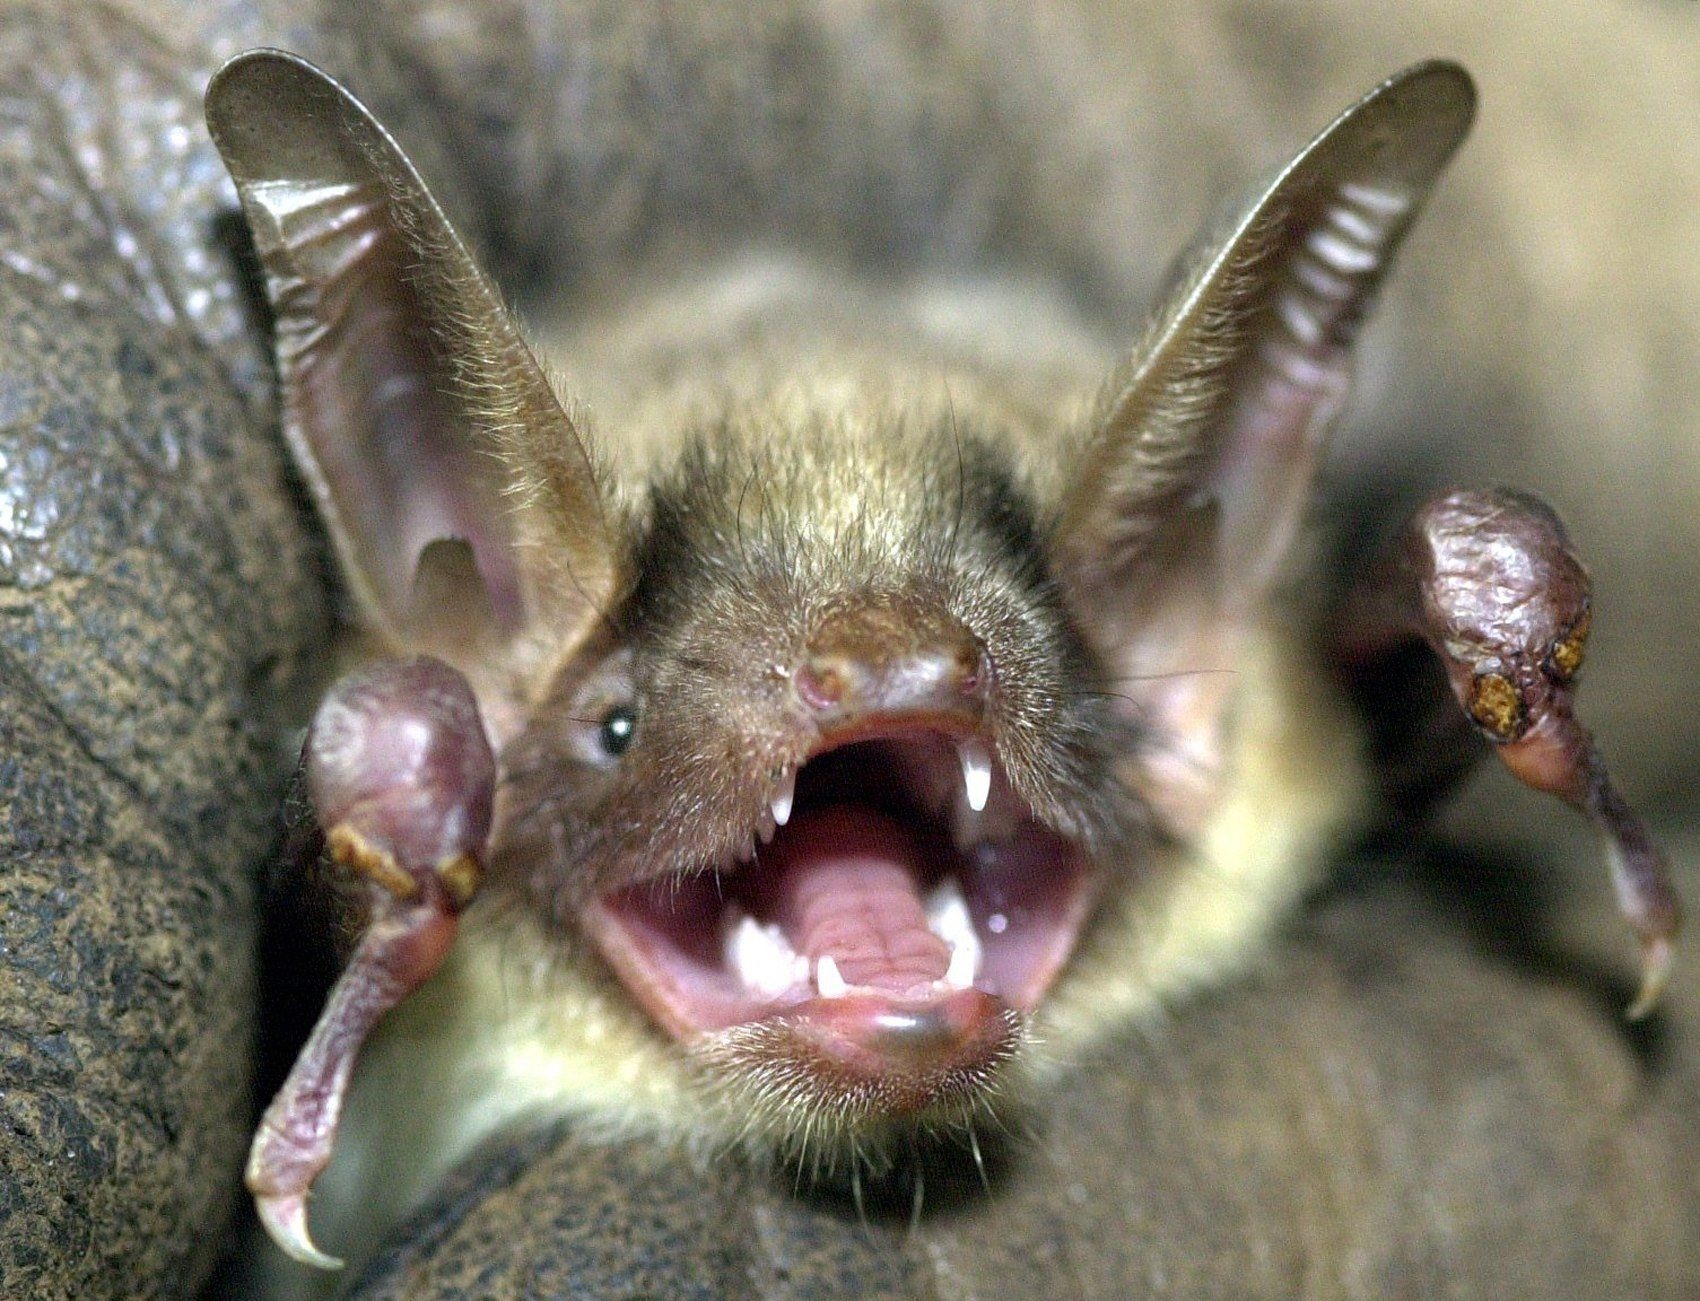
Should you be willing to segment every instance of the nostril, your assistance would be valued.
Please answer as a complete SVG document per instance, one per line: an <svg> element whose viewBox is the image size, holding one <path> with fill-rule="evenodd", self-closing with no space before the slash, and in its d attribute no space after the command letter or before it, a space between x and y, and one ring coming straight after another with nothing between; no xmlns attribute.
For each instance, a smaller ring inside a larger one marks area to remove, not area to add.
<svg viewBox="0 0 1700 1301"><path fill-rule="evenodd" d="M854 657L835 651L818 651L807 658L792 675L797 698L810 710L823 715L873 711L978 710L983 704L992 679L991 665L984 648L977 643L892 654Z"/></svg>
<svg viewBox="0 0 1700 1301"><path fill-rule="evenodd" d="M981 695L990 682L990 662L986 651L980 646L963 646L956 652L955 663L956 686L965 695Z"/></svg>
<svg viewBox="0 0 1700 1301"><path fill-rule="evenodd" d="M993 681L993 666L985 643L958 619L941 611L897 606L888 602L842 611L823 619L813 630L791 677L795 696L803 706L818 716L839 718L882 713L951 713L972 721L984 710Z"/></svg>
<svg viewBox="0 0 1700 1301"><path fill-rule="evenodd" d="M793 677L795 690L806 705L818 711L830 711L844 703L849 675L840 659L832 656L815 656L800 667Z"/></svg>

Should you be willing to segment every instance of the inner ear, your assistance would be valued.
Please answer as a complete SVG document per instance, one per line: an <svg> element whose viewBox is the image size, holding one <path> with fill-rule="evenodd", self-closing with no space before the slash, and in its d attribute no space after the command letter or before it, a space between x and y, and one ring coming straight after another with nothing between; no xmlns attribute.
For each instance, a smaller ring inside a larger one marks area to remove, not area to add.
<svg viewBox="0 0 1700 1301"><path fill-rule="evenodd" d="M455 639L466 637L468 619L488 621L493 635L509 635L549 605L551 617L589 616L611 590L613 562L601 491L584 445L499 297L398 145L355 97L324 73L292 55L263 49L236 57L214 77L207 94L208 125L237 186L273 304L284 430L328 527L349 588L370 625L396 641L417 646L433 610L414 590L457 594ZM439 551L419 571L432 543L459 539L465 551Z"/></svg>

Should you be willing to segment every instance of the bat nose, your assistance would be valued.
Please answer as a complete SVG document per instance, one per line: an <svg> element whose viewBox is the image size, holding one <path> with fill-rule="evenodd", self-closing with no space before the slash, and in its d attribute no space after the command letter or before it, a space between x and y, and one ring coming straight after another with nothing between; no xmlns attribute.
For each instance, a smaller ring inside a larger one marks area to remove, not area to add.
<svg viewBox="0 0 1700 1301"><path fill-rule="evenodd" d="M983 714L992 676L991 661L983 642L969 629L951 615L871 604L824 619L809 639L805 655L793 678L798 697L823 721L843 721L874 714L954 716L975 725Z"/></svg>

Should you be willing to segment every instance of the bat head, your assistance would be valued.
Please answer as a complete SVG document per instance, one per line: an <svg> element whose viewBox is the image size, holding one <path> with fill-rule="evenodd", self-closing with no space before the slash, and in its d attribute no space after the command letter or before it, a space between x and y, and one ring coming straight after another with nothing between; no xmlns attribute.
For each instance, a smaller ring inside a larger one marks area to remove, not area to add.
<svg viewBox="0 0 1700 1301"><path fill-rule="evenodd" d="M783 1134L863 1133L976 1110L1076 967L1082 937L1122 916L1112 901L1150 887L1152 845L1200 838L1237 780L1230 741L1248 703L1238 670L1300 518L1324 434L1346 396L1357 329L1426 193L1468 126L1474 92L1456 65L1422 64L1371 91L1198 242L1126 363L1109 376L1087 414L1013 431L973 404L901 403L823 383L802 401L760 403L702 420L633 482L617 477L547 382L502 304L404 154L352 94L293 56L259 51L228 64L209 91L208 118L241 194L276 313L285 432L319 504L360 619L395 650L438 653L472 679L501 760L492 876L547 914L568 951L594 950L690 1068Z"/></svg>
<svg viewBox="0 0 1700 1301"><path fill-rule="evenodd" d="M1000 447L960 428L915 422L915 412L845 412L841 406L771 446L772 423L750 419L693 442L652 486L623 568L635 576L629 593L611 607L599 650L571 656L507 752L510 856L554 917L583 930L650 1015L740 1093L857 1127L974 1106L1070 955L1109 865L1135 862L1143 805L1116 773L1135 751L1138 729L1102 688L1103 664L1081 640L1044 558L1037 508Z"/></svg>

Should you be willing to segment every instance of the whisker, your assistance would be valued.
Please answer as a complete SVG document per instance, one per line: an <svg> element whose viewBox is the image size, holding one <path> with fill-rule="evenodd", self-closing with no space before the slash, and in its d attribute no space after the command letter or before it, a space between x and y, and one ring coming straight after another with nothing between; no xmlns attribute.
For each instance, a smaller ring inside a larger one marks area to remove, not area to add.
<svg viewBox="0 0 1700 1301"><path fill-rule="evenodd" d="M974 1162L982 1188L989 1196L992 1191L986 1169L983 1154L973 1119L971 1116L967 1123L967 1133Z"/></svg>
<svg viewBox="0 0 1700 1301"><path fill-rule="evenodd" d="M1170 670L1159 673L1141 674L1109 675L1104 680L1114 682L1136 682L1161 681L1193 677L1220 675L1236 675L1241 671L1231 667Z"/></svg>

